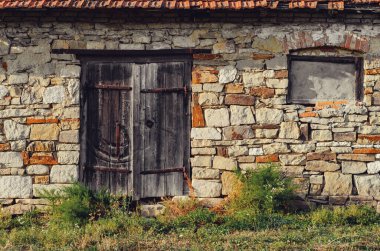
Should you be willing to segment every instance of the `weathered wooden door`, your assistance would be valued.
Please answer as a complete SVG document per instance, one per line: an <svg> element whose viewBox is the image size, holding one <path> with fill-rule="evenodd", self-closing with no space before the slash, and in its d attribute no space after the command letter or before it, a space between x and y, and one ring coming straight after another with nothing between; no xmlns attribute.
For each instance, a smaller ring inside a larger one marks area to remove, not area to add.
<svg viewBox="0 0 380 251"><path fill-rule="evenodd" d="M141 65L141 78L139 108L138 113L140 117L138 120L139 132L136 143L136 152L139 157L136 162L136 166L139 167L139 177L140 187L139 196L143 198L148 197L156 197L182 195L184 184L184 172L188 166L189 145L188 102L188 85L186 77L186 64L183 62L167 62L165 63L150 63Z"/></svg>
<svg viewBox="0 0 380 251"><path fill-rule="evenodd" d="M84 183L95 190L105 188L116 194L132 196L137 199L151 197L182 195L184 191L184 173L189 167L189 133L190 127L188 93L190 77L190 65L188 60L148 60L139 58L131 62L90 62L86 62L85 79L85 93L82 98L83 116L82 120L86 124L83 137L87 142L81 144L85 151L85 157L82 153L82 175Z"/></svg>
<svg viewBox="0 0 380 251"><path fill-rule="evenodd" d="M132 176L132 108L132 99L133 73L135 69L135 65L130 63L89 63L87 66L87 72L85 89L86 115L86 133L85 137L86 141L86 162L84 168L84 182L94 190L104 188L115 194L126 195L131 193L133 189Z"/></svg>

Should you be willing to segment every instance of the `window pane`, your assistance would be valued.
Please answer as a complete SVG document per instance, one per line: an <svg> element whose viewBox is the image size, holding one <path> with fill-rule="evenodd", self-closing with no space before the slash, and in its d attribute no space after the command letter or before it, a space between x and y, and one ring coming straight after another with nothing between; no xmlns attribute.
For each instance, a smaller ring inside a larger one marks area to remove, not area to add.
<svg viewBox="0 0 380 251"><path fill-rule="evenodd" d="M302 61L295 59L291 60L290 84L291 82L290 99L291 101L297 103L314 103L318 101L352 100L355 100L355 90L356 74L355 63L318 62L310 61Z"/></svg>

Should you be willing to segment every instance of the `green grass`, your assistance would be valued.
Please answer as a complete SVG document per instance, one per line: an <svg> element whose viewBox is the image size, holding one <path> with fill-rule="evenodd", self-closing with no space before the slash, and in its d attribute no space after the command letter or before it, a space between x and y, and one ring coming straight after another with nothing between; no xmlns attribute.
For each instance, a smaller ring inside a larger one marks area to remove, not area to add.
<svg viewBox="0 0 380 251"><path fill-rule="evenodd" d="M310 215L297 215L287 216L290 220L281 226L273 227L269 225L256 231L236 230L219 222L201 224L197 227L192 223L182 226L177 225L169 230L164 228L164 224L155 219L144 219L137 216L125 214L90 222L85 225L70 227L53 224L47 219L24 226L18 226L11 229L0 229L0 247L4 250L116 250L124 249L135 250L249 250L380 250L380 224L358 225L338 225L331 224L324 226L318 226L310 224Z"/></svg>
<svg viewBox="0 0 380 251"><path fill-rule="evenodd" d="M309 212L297 212L289 209L288 201L293 198L293 185L273 167L269 166L244 176L240 173L241 183L240 188L233 197L220 207L209 209L204 207L199 201L192 199L181 201L165 201L165 214L156 218L144 218L139 216L126 198L116 198L105 191L93 192L82 185L76 184L66 189L62 195L46 194L52 206L48 214L33 212L15 218L0 214L0 249L5 250L380 250L380 216L373 208L362 206L353 206L330 209L322 208Z"/></svg>

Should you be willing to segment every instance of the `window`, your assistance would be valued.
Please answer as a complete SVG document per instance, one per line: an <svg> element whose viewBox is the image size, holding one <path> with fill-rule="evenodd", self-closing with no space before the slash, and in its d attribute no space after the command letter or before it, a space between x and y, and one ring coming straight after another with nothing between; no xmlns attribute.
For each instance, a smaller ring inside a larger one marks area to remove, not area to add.
<svg viewBox="0 0 380 251"><path fill-rule="evenodd" d="M361 99L361 88L362 90L361 78L363 63L362 58L354 57L330 57L308 56L297 56L291 55L288 57L289 67L289 87L288 102L302 104L313 104L319 101L326 101L349 100L355 101Z"/></svg>

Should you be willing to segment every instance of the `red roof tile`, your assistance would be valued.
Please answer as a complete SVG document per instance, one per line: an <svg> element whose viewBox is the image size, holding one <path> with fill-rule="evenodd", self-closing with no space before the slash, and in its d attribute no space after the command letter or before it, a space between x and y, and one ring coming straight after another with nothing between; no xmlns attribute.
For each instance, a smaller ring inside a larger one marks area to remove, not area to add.
<svg viewBox="0 0 380 251"><path fill-rule="evenodd" d="M248 9L252 9L256 7L273 8L271 9L277 8L279 2L286 5L291 9L296 8L316 8L319 3L327 4L328 8L342 10L346 4L354 5L367 4L375 4L379 5L380 0L0 0L0 9L28 9L51 8L91 9L118 9L125 8L134 9L138 8L149 9L207 9L211 10L216 9L229 9L233 10Z"/></svg>

